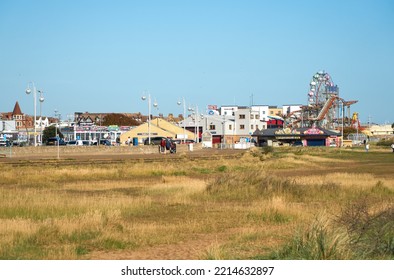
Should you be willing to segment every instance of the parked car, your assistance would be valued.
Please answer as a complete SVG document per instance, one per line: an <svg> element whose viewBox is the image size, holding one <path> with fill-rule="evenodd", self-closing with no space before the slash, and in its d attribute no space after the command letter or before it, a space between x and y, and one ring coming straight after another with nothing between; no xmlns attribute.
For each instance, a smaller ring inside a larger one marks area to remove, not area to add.
<svg viewBox="0 0 394 280"><path fill-rule="evenodd" d="M13 145L13 143L9 140L0 140L0 146L3 146L8 147Z"/></svg>
<svg viewBox="0 0 394 280"><path fill-rule="evenodd" d="M184 139L186 140L180 139L171 139L172 141L173 142L177 144L186 144L195 143L195 140L191 139Z"/></svg>
<svg viewBox="0 0 394 280"><path fill-rule="evenodd" d="M67 146L76 146L77 141L75 140L71 140L67 142L66 145Z"/></svg>
<svg viewBox="0 0 394 280"><path fill-rule="evenodd" d="M26 146L29 144L25 141L23 141L15 140L17 141L13 141L12 144L13 146L17 146L21 147Z"/></svg>
<svg viewBox="0 0 394 280"><path fill-rule="evenodd" d="M69 146L82 146L83 144L82 140L71 140L69 141L68 141L66 145Z"/></svg>
<svg viewBox="0 0 394 280"><path fill-rule="evenodd" d="M163 139L167 139L166 137L160 136L158 137L151 137L150 140L150 144L153 145L160 145L160 144L162 140ZM147 138L146 140L145 138L144 145L149 145L149 138Z"/></svg>
<svg viewBox="0 0 394 280"><path fill-rule="evenodd" d="M90 146L94 145L94 142L90 140L82 140L83 147L84 146Z"/></svg>
<svg viewBox="0 0 394 280"><path fill-rule="evenodd" d="M56 137L52 137L47 139L46 144L47 146L62 145L66 145L66 143L63 138Z"/></svg>
<svg viewBox="0 0 394 280"><path fill-rule="evenodd" d="M110 146L112 145L110 140L106 139L100 139L99 141L99 145Z"/></svg>

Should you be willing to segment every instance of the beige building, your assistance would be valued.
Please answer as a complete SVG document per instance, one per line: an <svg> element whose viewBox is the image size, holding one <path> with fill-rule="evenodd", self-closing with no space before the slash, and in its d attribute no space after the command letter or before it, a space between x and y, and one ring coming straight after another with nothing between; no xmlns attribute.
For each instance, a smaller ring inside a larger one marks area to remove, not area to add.
<svg viewBox="0 0 394 280"><path fill-rule="evenodd" d="M283 111L282 108L278 108L277 106L269 106L269 108L268 115L271 116L281 116L283 115Z"/></svg>
<svg viewBox="0 0 394 280"><path fill-rule="evenodd" d="M180 127L174 124L164 120L160 118L157 118L150 121L150 137L156 137L160 136L167 137L174 139L184 139L183 135L185 134L187 139L195 139L195 134L187 130L184 131L183 127ZM128 138L130 138L132 142L134 138L138 138L138 143L143 145L144 140L149 137L148 130L149 132L148 122L145 123L126 132L120 136L120 141L122 145L126 145Z"/></svg>
<svg viewBox="0 0 394 280"><path fill-rule="evenodd" d="M393 135L393 129L390 124L386 125L373 125L367 128L363 131L363 133L369 136L388 136Z"/></svg>

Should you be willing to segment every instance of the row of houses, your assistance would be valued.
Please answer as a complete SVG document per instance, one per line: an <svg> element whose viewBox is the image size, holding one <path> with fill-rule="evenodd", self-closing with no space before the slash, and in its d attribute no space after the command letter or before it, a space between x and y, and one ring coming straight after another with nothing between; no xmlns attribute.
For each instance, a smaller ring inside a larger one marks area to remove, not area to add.
<svg viewBox="0 0 394 280"><path fill-rule="evenodd" d="M261 145L289 144L300 143L304 145L339 145L339 132L316 128L304 128L288 130L284 126L283 115L287 115L300 110L301 105L285 105L281 107L264 105L241 106L229 105L219 107L214 105L208 106L206 111L200 114L196 109L186 117L180 115L176 117L170 114L166 117L162 116L145 116L140 113L124 113L123 116L133 121L134 125L128 126L103 126L104 120L110 113L103 113L75 112L74 118L62 122L54 118L44 117L33 118L22 113L17 101L12 112L1 113L0 131L16 140L28 139L35 136L33 130L39 131L48 126L60 123L60 129L67 140L95 140L104 138L109 139L114 143L125 144L130 138L134 140L133 143L142 143L149 137L162 136L177 139L192 139L197 142L201 142L205 134L213 144L233 145L240 142L253 141Z"/></svg>

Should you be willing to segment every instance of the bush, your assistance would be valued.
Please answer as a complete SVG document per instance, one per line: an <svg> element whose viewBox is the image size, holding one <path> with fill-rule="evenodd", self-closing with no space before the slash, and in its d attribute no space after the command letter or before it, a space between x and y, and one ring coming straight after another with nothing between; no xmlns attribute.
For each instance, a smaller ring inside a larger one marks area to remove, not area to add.
<svg viewBox="0 0 394 280"><path fill-rule="evenodd" d="M265 154L273 153L274 152L274 148L271 146L264 146L262 149L262 153Z"/></svg>
<svg viewBox="0 0 394 280"><path fill-rule="evenodd" d="M387 207L376 210L372 210L372 207L368 203L367 199L363 199L347 206L342 212L340 216L337 220L337 224L344 226L350 238L350 245L357 259L394 258L394 207L392 206Z"/></svg>
<svg viewBox="0 0 394 280"><path fill-rule="evenodd" d="M376 145L378 146L382 146L389 147L394 143L394 138L389 138L387 139L382 139L378 141Z"/></svg>
<svg viewBox="0 0 394 280"><path fill-rule="evenodd" d="M384 207L378 210L373 208L365 198L361 200L350 204L343 209L341 214L333 221L323 217L315 220L309 228L303 232L296 233L289 242L270 255L269 258L274 259L299 259L316 260L339 259L357 259L361 260L382 259L394 259L394 206Z"/></svg>

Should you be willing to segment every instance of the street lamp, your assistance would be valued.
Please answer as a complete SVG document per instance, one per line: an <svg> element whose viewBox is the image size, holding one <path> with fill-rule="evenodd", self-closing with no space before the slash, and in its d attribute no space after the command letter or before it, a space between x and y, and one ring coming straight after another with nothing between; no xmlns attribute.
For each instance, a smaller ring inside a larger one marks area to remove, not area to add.
<svg viewBox="0 0 394 280"><path fill-rule="evenodd" d="M197 104L195 108L189 107L188 110L189 111L194 115L194 122L195 126L194 130L195 136L195 142L198 143L199 143L199 118L200 118L198 110L198 107Z"/></svg>
<svg viewBox="0 0 394 280"><path fill-rule="evenodd" d="M151 116L151 97L149 92L148 91L148 96L144 95L141 98L144 102L147 98L148 102L148 143L150 146L151 142L150 128ZM153 104L153 105L156 109L158 107L158 103L155 101Z"/></svg>
<svg viewBox="0 0 394 280"><path fill-rule="evenodd" d="M188 111L192 113L192 116L194 113L194 122L195 126L194 129L194 133L196 133L196 118L195 109L191 107L190 108L189 106ZM195 138L194 140L196 140Z"/></svg>
<svg viewBox="0 0 394 280"><path fill-rule="evenodd" d="M40 140L42 146L42 104L44 101L43 92L42 90L38 90L38 91L40 94L39 100L40 104Z"/></svg>
<svg viewBox="0 0 394 280"><path fill-rule="evenodd" d="M341 142L341 147L343 147L344 137L344 103L342 99L342 119L341 134L342 139Z"/></svg>
<svg viewBox="0 0 394 280"><path fill-rule="evenodd" d="M185 122L186 118L185 120L186 110L186 105L184 97L182 97L182 102L180 101L177 102L178 106L179 105L183 104L183 143L187 142L186 141L185 125Z"/></svg>
<svg viewBox="0 0 394 280"><path fill-rule="evenodd" d="M55 126L55 136L57 139L57 159L61 158L60 157L60 147L59 149L60 142L59 144L60 140L60 134L58 137L58 134L57 127L60 121L61 114L60 113L57 109L54 110L55 114L55 117L59 118L58 119L58 120ZM59 128L59 133L60 131L60 126Z"/></svg>
<svg viewBox="0 0 394 280"><path fill-rule="evenodd" d="M340 147L343 147L344 135L344 100L342 99L338 99L338 100L341 104L342 105L341 108L341 113L342 117L341 124L341 140Z"/></svg>
<svg viewBox="0 0 394 280"><path fill-rule="evenodd" d="M37 146L36 131L36 103L37 91L34 82L29 82L27 86L26 93L28 95L30 94L32 90L30 89L30 85L31 85L33 89L34 107L34 122L33 120L34 128L34 146Z"/></svg>

